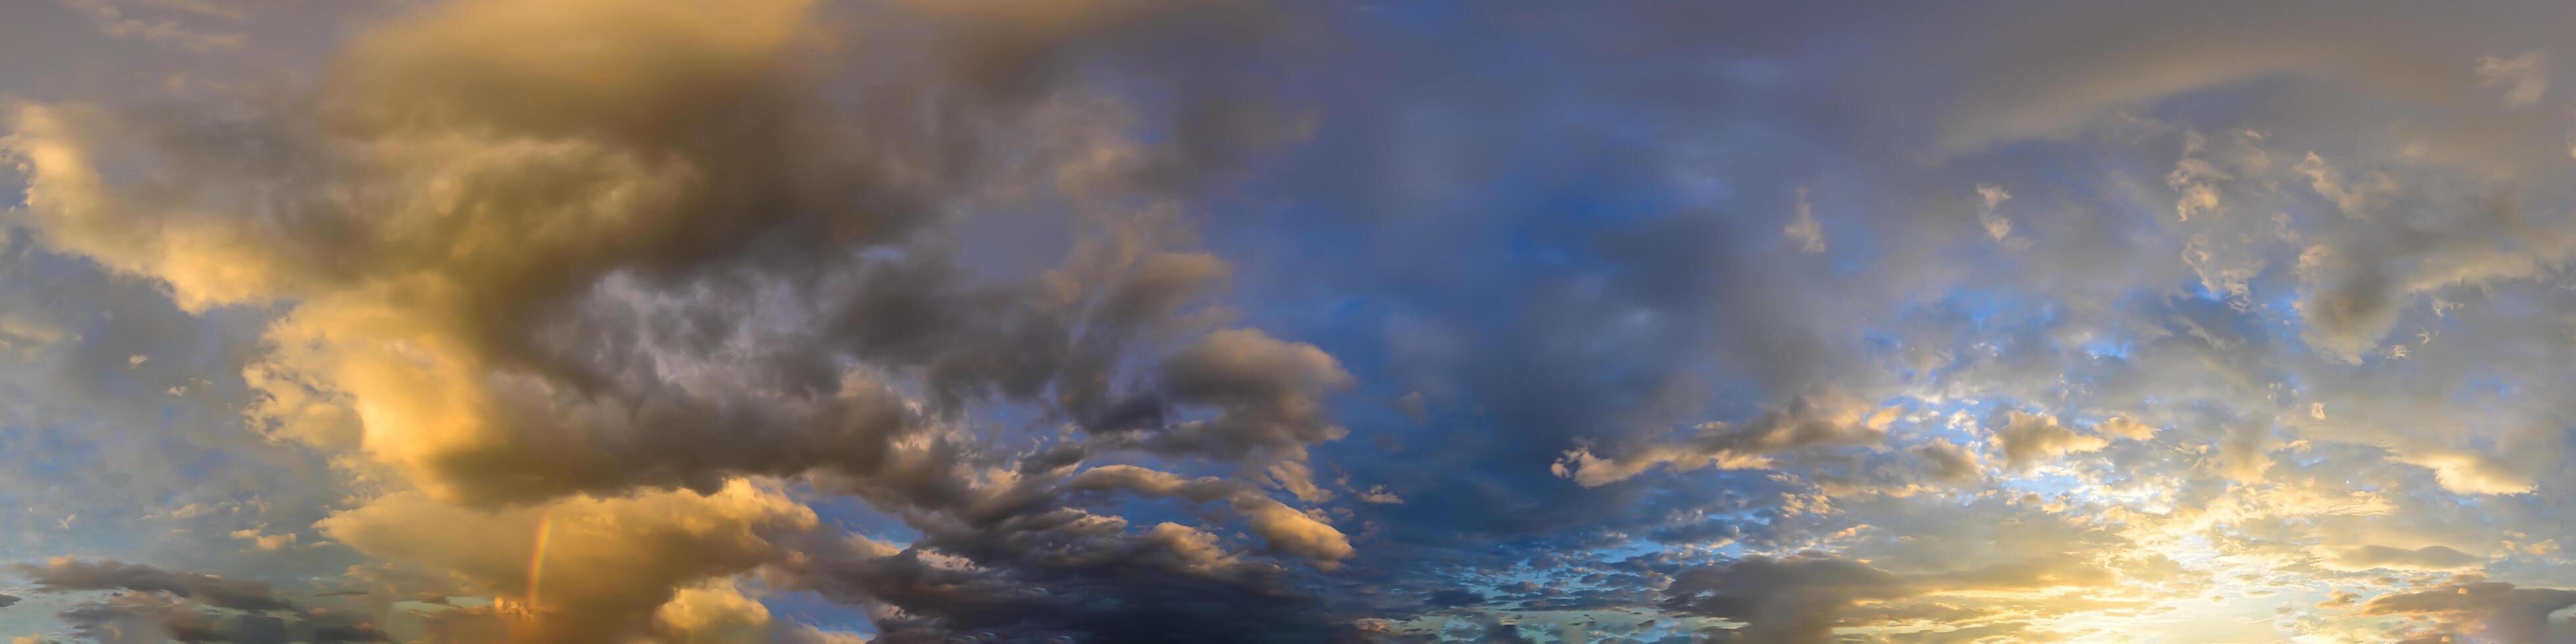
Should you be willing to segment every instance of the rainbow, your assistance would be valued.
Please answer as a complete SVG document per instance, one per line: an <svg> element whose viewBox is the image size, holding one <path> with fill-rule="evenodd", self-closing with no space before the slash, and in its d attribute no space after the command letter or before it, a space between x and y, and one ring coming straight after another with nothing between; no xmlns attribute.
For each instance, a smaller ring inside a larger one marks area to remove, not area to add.
<svg viewBox="0 0 2576 644"><path fill-rule="evenodd" d="M550 514L541 518L535 533L533 550L529 564L528 585L524 599L529 617L533 619L536 615L545 560L551 537L551 518Z"/></svg>

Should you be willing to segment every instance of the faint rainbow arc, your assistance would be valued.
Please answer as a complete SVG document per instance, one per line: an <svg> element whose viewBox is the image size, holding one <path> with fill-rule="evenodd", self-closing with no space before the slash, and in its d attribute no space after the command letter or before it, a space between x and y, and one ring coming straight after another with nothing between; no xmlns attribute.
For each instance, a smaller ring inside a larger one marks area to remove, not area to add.
<svg viewBox="0 0 2576 644"><path fill-rule="evenodd" d="M525 608L530 618L535 618L540 593L544 566L551 539L551 514L542 517L535 533L533 550L529 564L528 583L525 595L526 604Z"/></svg>

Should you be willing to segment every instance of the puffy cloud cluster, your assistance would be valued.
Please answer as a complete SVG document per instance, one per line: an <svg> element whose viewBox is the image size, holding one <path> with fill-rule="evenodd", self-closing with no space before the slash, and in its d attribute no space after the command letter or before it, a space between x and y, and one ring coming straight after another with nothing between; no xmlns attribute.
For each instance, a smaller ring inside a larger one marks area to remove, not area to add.
<svg viewBox="0 0 2576 644"><path fill-rule="evenodd" d="M1155 445L1167 451L1210 454L1239 459L1256 452L1279 458L1304 458L1306 445L1342 438L1346 431L1327 418L1317 394L1350 387L1351 377L1331 356L1312 346L1280 341L1254 329L1230 329L1211 333L1170 355L1161 366L1165 390L1174 403L1215 408L1221 414L1213 420L1184 422L1157 437Z"/></svg>
<svg viewBox="0 0 2576 644"><path fill-rule="evenodd" d="M2016 410L2006 410L2000 427L1994 429L1994 442L2009 467L2027 467L2043 461L2073 453L2098 452L2109 444L2101 437L2082 434L2060 425L2055 417L2047 414L2026 413Z"/></svg>
<svg viewBox="0 0 2576 644"><path fill-rule="evenodd" d="M828 631L776 619L765 606L730 584L712 583L682 589L670 600L655 611L654 622L667 634L668 641L690 644L723 644L739 642L773 642L783 644L859 644L868 640L853 634Z"/></svg>
<svg viewBox="0 0 2576 644"><path fill-rule="evenodd" d="M1352 548L1344 535L1327 524L1270 497L1253 484L1241 481L1209 477L1186 479L1166 473L1126 465L1110 465L1084 471L1070 479L1070 488L1077 490L1123 490L1150 497L1172 497L1201 503L1224 501L1247 519L1253 532L1263 538L1271 548L1317 561L1323 565L1351 556Z"/></svg>
<svg viewBox="0 0 2576 644"><path fill-rule="evenodd" d="M1554 472L1589 488L1624 480L1662 465L1681 472L1710 467L1734 469L1772 466L1769 455L1817 446L1869 445L1877 443L1900 412L1898 408L1872 406L1847 394L1831 392L1794 398L1784 407L1740 424L1717 422L1702 424L1680 441L1637 445L1608 458L1595 455L1590 447L1570 451L1554 467Z"/></svg>
<svg viewBox="0 0 2576 644"><path fill-rule="evenodd" d="M712 495L680 490L645 492L611 498L572 497L540 505L484 511L440 503L421 493L397 493L325 519L318 527L325 534L365 554L385 560L410 563L457 577L463 593L515 597L525 620L510 624L512 641L614 640L654 634L635 630L651 626L679 589L785 561L795 553L792 542L818 527L814 511L776 491L737 480Z"/></svg>

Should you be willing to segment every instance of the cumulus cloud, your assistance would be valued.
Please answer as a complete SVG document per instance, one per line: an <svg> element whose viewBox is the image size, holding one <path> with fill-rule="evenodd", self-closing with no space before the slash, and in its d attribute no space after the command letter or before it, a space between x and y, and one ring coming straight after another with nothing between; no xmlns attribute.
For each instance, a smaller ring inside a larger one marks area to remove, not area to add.
<svg viewBox="0 0 2576 644"><path fill-rule="evenodd" d="M711 193L691 194L710 164L661 146L643 130L676 132L690 127L671 116L727 101L776 105L752 88L798 32L794 2L741 7L741 29L672 47L702 10L683 7L613 12L619 19L591 23L582 7L510 8L501 3L463 3L439 8L360 39L328 91L346 111L333 114L280 114L253 138L202 141L203 149L174 148L151 160L188 169L167 191L109 184L95 157L107 127L174 128L177 124L133 123L94 106L27 106L18 112L16 152L29 164L31 220L51 243L169 283L181 304L197 309L235 302L298 298L297 310L270 331L283 350L258 367L254 382L273 393L267 416L281 434L333 447L363 448L373 457L413 471L433 489L453 498L519 498L582 486L581 477L614 477L612 457L578 435L550 435L530 427L580 413L551 377L557 374L500 345L532 346L537 340L496 324L534 321L515 308L566 298L668 242L690 215L677 202L728 199ZM226 201L220 169L186 165L227 145L272 145L277 163L345 165L349 170L282 187L302 195L262 211ZM523 48L489 46L557 29L586 29L593 64L659 53L699 62L681 66L642 65L634 77L584 80L578 67L513 64L534 55ZM581 132L564 106L583 103L624 105L629 110ZM534 448L566 457L546 475L512 475L506 471ZM383 353L396 343L420 348L414 359ZM369 249L353 249L324 231L337 228ZM298 130L328 119L334 131ZM465 315L414 315L431 307ZM379 74L401 74L414 81L383 82ZM168 194L157 203L136 201L146 193ZM503 479L518 489L480 489ZM540 225L566 233L526 235ZM156 226L129 225L136 217L159 220ZM356 201L385 198L389 208ZM468 476L465 467L501 475ZM493 100L465 100L470 90Z"/></svg>
<svg viewBox="0 0 2576 644"><path fill-rule="evenodd" d="M2102 434L2135 440L2149 440L2156 434L2157 428L2123 417L2113 417L2096 424L2093 429Z"/></svg>
<svg viewBox="0 0 2576 644"><path fill-rule="evenodd" d="M788 542L818 526L814 511L774 490L737 479L712 495L680 490L635 493L616 497L572 497L541 505L484 511L443 504L420 492L390 495L328 518L316 527L333 539L380 559L417 564L455 575L474 593L510 598L525 617L511 624L514 638L530 641L563 641L602 636L641 636L657 611L684 588L789 559L793 552Z"/></svg>
<svg viewBox="0 0 2576 644"><path fill-rule="evenodd" d="M1164 359L1161 374L1170 403L1216 408L1220 415L1210 420L1176 422L1149 443L1159 451L1208 454L1236 460L1260 453L1275 458L1304 458L1306 445L1341 438L1347 432L1327 417L1320 397L1351 386L1351 376L1330 355L1310 344L1283 342L1254 329L1226 329L1203 336Z"/></svg>
<svg viewBox="0 0 2576 644"><path fill-rule="evenodd" d="M1210 477L1187 479L1171 474L1127 465L1108 465L1084 471L1070 479L1070 488L1078 490L1122 490L1153 497L1173 497L1199 502L1225 501L1248 521L1254 534L1261 536L1271 548L1306 558L1328 567L1335 561L1350 556L1353 550L1344 535L1329 525L1262 494L1258 488L1244 482Z"/></svg>
<svg viewBox="0 0 2576 644"><path fill-rule="evenodd" d="M1982 475L1982 468L1975 454L1960 445L1946 441L1935 441L1916 446L1907 450L1921 460L1924 468L1935 480L1950 482L1960 482L1976 480Z"/></svg>
<svg viewBox="0 0 2576 644"><path fill-rule="evenodd" d="M672 642L684 644L720 644L758 642L774 642L784 644L857 644L866 640L854 634L826 631L812 627L774 619L766 606L746 595L734 583L718 581L681 589L672 599L655 610L654 620Z"/></svg>
<svg viewBox="0 0 2576 644"><path fill-rule="evenodd" d="M1999 426L1993 430L1993 443L2003 456L2008 467L2024 468L2069 454L2101 451L2109 442L2102 438L2080 433L2062 426L2053 415L2005 410Z"/></svg>
<svg viewBox="0 0 2576 644"><path fill-rule="evenodd" d="M1844 393L1827 392L1796 397L1783 407L1739 424L1716 422L1702 424L1682 440L1639 445L1607 458L1596 455L1590 447L1570 451L1552 466L1555 473L1590 488L1624 480L1663 465L1682 472L1709 467L1728 469L1768 466L1767 455L1814 446L1863 445L1880 442L1899 410L1892 407L1876 407Z"/></svg>

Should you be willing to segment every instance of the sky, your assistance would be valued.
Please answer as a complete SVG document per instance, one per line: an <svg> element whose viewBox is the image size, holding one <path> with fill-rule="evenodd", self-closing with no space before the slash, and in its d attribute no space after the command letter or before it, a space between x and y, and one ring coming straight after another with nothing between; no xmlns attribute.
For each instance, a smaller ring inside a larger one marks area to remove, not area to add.
<svg viewBox="0 0 2576 644"><path fill-rule="evenodd" d="M1023 642L2576 643L2576 196L2573 4L2561 2L1554 2L1534 0L30 0L0 4L0 637L13 644L186 641L579 644Z"/></svg>

